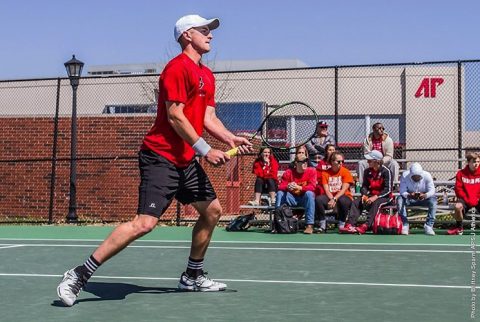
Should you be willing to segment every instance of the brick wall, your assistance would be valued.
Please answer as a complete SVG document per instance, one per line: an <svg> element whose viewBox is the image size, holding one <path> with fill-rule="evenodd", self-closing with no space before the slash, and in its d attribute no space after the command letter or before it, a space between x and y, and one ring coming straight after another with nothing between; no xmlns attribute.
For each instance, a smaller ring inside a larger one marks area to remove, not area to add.
<svg viewBox="0 0 480 322"><path fill-rule="evenodd" d="M139 177L136 157L143 137L154 121L154 116L109 116L83 116L78 118L78 131L77 158L89 158L77 161L77 213L80 219L95 221L119 221L129 219L136 213ZM48 218L52 164L52 155L54 120L48 117L32 117L30 118L0 118L0 189L0 221L40 220L45 222ZM238 206L252 198L254 177L251 173L252 155L234 159L229 165L217 168L201 161L214 185L226 215L238 213ZM54 223L63 221L68 211L70 159L71 117L60 117L58 124L57 162L53 214ZM162 219L174 221L176 214L176 202L173 202ZM195 219L197 214L188 207L181 207L182 219ZM238 161L238 180L228 181L230 169L234 167ZM227 148L206 135L207 139L212 145L222 149Z"/></svg>

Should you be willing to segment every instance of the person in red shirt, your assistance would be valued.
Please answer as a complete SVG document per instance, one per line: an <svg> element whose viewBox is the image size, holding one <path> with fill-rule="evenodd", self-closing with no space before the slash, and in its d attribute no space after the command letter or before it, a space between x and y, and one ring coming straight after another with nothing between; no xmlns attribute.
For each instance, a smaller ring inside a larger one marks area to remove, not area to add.
<svg viewBox="0 0 480 322"><path fill-rule="evenodd" d="M466 212L475 207L476 211L480 213L480 153L469 153L467 156L467 165L462 169L457 172L455 184L455 192L457 199L455 206L454 216L456 220L456 226L446 232L451 235L463 235L463 218Z"/></svg>
<svg viewBox="0 0 480 322"><path fill-rule="evenodd" d="M301 206L305 208L305 214L306 228L304 231L305 234L312 234L313 230L315 210L315 196L314 192L317 180L316 175L316 170L312 167L308 167L308 153L305 146L301 146L296 149L296 152L294 163L295 167L287 169L283 174L279 185L275 203L276 208L280 207L282 204L286 204L290 206Z"/></svg>
<svg viewBox="0 0 480 322"><path fill-rule="evenodd" d="M344 228L339 230L342 233L354 233L363 234L371 228L376 214L381 207L391 203L393 199L392 184L393 186L392 175L390 171L383 163L383 156L378 150L373 150L365 155L369 166L364 172L364 180L361 189L361 198L354 201L352 205L348 221ZM359 226L355 227L358 219L361 213L364 209L368 211L366 222Z"/></svg>
<svg viewBox="0 0 480 322"><path fill-rule="evenodd" d="M321 233L326 231L325 209L332 209L337 208L338 220L338 229L344 229L346 219L351 207L353 198L349 188L353 183L353 178L349 170L342 166L344 162L344 155L339 152L335 152L331 155L330 162L331 166L328 170L323 171L321 181L323 188L324 194L317 195L315 199L316 214L318 214L320 225L318 232Z"/></svg>
<svg viewBox="0 0 480 322"><path fill-rule="evenodd" d="M221 166L231 158L225 152L212 148L201 136L204 129L221 141L232 147L239 146L239 153L245 153L251 151L251 143L245 138L236 136L226 129L215 113L215 79L210 69L201 62L202 55L210 51L212 38L211 31L219 26L219 19L208 20L197 15L186 15L175 23L174 34L182 49L182 53L170 61L165 67L159 79L159 93L157 117L154 124L145 137L139 153L140 183L137 215L130 221L119 225L113 231L83 264L67 271L57 289L58 296L66 306L72 306L81 290L98 267L123 249L133 241L154 229L160 217L175 198L183 204L190 204L199 212L199 218L193 229L190 253L186 270L181 276L178 287L190 291L220 291L226 289L226 284L213 281L205 276L203 269L203 260L214 229L222 213L222 209L207 175L195 157L198 155L214 166Z"/></svg>
<svg viewBox="0 0 480 322"><path fill-rule="evenodd" d="M259 152L257 157L255 161L254 161L252 173L256 174L255 189L254 187L255 195L255 200L248 202L252 205L257 206L260 204L261 193L268 192L272 204L275 204L275 198L277 189L278 177L278 170L279 166L278 162L273 155L270 148L266 147L262 147Z"/></svg>

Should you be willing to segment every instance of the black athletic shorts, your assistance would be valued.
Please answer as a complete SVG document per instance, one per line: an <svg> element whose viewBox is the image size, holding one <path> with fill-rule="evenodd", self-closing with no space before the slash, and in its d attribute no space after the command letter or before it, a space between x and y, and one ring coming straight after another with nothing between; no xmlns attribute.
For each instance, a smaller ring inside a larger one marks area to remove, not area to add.
<svg viewBox="0 0 480 322"><path fill-rule="evenodd" d="M139 187L139 201L137 214L146 214L158 217L162 215L171 203L174 197L183 204L188 204L199 201L204 201L215 200L217 197L212 185L206 173L195 158L186 168L178 168L172 163L163 157L150 150L141 150L139 153L139 165L141 180Z"/></svg>
<svg viewBox="0 0 480 322"><path fill-rule="evenodd" d="M458 197L456 202L457 202L462 204L464 209L463 214L466 220L467 219L471 219L472 215L471 217L469 213L468 212L469 210L473 208L473 207L468 206L464 200ZM477 213L480 213L480 201L475 207L477 211Z"/></svg>

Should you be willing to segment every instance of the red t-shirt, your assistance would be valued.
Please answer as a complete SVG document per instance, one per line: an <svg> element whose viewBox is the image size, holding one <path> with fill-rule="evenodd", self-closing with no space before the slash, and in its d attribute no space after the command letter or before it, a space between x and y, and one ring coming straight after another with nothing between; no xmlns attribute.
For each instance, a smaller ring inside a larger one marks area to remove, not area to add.
<svg viewBox="0 0 480 322"><path fill-rule="evenodd" d="M381 152L383 156L383 152L382 141L383 143L382 137L381 137L377 139L373 137L372 138L372 150L376 150Z"/></svg>
<svg viewBox="0 0 480 322"><path fill-rule="evenodd" d="M320 195L325 194L325 192L321 182L322 177L322 173L327 170L331 168L331 165L324 160L323 159L319 161L316 168L317 174L317 185L315 189L315 193L316 195Z"/></svg>
<svg viewBox="0 0 480 322"><path fill-rule="evenodd" d="M215 89L215 80L213 74L210 69L202 64L198 65L186 55L182 53L170 61L165 67L160 76L159 83L159 92L157 116L155 122L150 130L145 137L141 149L144 150L151 150L169 160L177 167L185 167L193 160L195 153L192 147L178 135L168 121L166 106L166 101L183 103L185 106L183 110L184 114L195 130L198 135L202 135L204 127L204 118L207 106L215 107L214 97Z"/></svg>

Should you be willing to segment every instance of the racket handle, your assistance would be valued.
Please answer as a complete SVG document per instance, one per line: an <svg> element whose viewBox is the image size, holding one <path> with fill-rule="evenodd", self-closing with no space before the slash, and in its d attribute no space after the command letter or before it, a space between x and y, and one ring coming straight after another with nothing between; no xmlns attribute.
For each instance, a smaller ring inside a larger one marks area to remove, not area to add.
<svg viewBox="0 0 480 322"><path fill-rule="evenodd" d="M238 153L238 147L234 147L236 148L233 148L225 152L227 154L231 157L233 157L237 155Z"/></svg>

